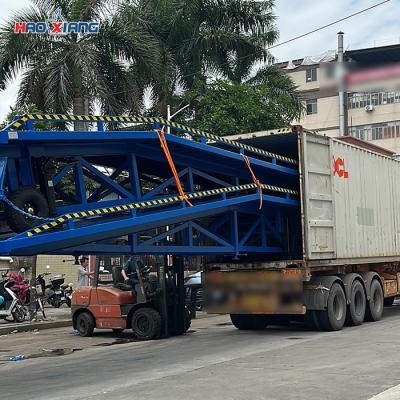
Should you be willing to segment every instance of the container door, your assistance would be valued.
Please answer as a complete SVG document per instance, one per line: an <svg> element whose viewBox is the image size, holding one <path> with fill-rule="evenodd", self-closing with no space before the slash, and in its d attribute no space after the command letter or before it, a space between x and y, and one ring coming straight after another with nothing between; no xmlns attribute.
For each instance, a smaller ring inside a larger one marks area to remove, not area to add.
<svg viewBox="0 0 400 400"><path fill-rule="evenodd" d="M310 260L321 259L332 259L336 258L336 240L334 219L333 178L331 164L332 156L329 138L312 134L308 134L304 132L302 135L302 158L304 211L305 215L304 222L305 244L306 258Z"/></svg>

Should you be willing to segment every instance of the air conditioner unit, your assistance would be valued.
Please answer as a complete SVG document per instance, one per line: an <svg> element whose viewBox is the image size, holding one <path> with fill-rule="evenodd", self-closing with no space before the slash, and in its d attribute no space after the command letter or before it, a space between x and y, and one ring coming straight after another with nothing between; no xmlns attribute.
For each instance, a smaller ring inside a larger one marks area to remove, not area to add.
<svg viewBox="0 0 400 400"><path fill-rule="evenodd" d="M365 108L366 112L370 112L374 111L374 105L370 104L371 105L367 105Z"/></svg>

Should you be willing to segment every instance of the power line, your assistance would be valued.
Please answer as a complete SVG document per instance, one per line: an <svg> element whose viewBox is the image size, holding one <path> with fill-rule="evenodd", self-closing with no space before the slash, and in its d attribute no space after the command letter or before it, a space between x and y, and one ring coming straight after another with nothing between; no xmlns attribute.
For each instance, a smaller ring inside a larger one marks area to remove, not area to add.
<svg viewBox="0 0 400 400"><path fill-rule="evenodd" d="M363 13L379 6L383 4L392 1L390 0L386 0L369 7L342 18L320 27L313 30L297 36L272 46L268 47L267 50L269 50L277 47L291 42L299 39L319 31L343 21L351 18L355 16Z"/></svg>
<svg viewBox="0 0 400 400"><path fill-rule="evenodd" d="M285 41L276 44L266 48L266 50L270 50L283 45L294 41L312 34L316 32L320 31L336 24L353 17L361 14L391 1L392 0L385 0L371 6L344 17L322 26L315 29L294 37ZM188 74L184 75L180 77L181 79L187 77L194 76L202 71L198 71ZM237 60L242 60L253 56L258 53L253 53L251 54L247 54L246 56L238 57ZM113 94L118 94L125 93L128 91L121 91L117 92L110 93ZM229 65L228 61L227 63L223 63L220 65Z"/></svg>

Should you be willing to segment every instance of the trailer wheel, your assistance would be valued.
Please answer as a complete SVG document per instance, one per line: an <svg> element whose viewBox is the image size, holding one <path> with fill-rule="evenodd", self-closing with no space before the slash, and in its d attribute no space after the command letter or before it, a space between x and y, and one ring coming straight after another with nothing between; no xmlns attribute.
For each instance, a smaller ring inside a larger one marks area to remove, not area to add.
<svg viewBox="0 0 400 400"><path fill-rule="evenodd" d="M140 340L148 340L155 339L159 337L161 333L161 316L159 312L152 308L145 307L137 309L133 314L131 321L131 325L133 333L136 338Z"/></svg>
<svg viewBox="0 0 400 400"><path fill-rule="evenodd" d="M25 188L10 194L9 199L15 206L24 211L33 215L45 218L49 217L49 209L47 201L43 194L38 190L34 188ZM9 205L6 205L6 216L8 224L13 231L17 233L20 233L33 228L42 222L36 219L26 217Z"/></svg>
<svg viewBox="0 0 400 400"><path fill-rule="evenodd" d="M230 314L230 316L232 323L237 329L242 330L261 330L265 329L268 323L268 316L264 315L250 314Z"/></svg>
<svg viewBox="0 0 400 400"><path fill-rule="evenodd" d="M395 296L391 297L389 297L384 299L384 305L385 307L389 307L393 306L394 300L395 300Z"/></svg>
<svg viewBox="0 0 400 400"><path fill-rule="evenodd" d="M92 336L95 326L95 322L94 318L89 312L85 311L84 311L80 313L79 314L76 319L76 328L80 336L87 337Z"/></svg>
<svg viewBox="0 0 400 400"><path fill-rule="evenodd" d="M346 319L345 321L346 325L355 326L359 325L363 323L366 311L366 296L363 285L359 280L354 280L352 284L350 295L350 303L347 308Z"/></svg>
<svg viewBox="0 0 400 400"><path fill-rule="evenodd" d="M384 301L384 297L382 287L378 280L374 279L371 283L370 290L370 298L367 304L366 317L366 321L377 321L381 319L383 313Z"/></svg>
<svg viewBox="0 0 400 400"><path fill-rule="evenodd" d="M342 287L339 283L335 282L330 288L326 310L322 311L318 311L318 318L321 329L328 331L334 331L341 330L344 324L346 316L346 300L344 291Z"/></svg>

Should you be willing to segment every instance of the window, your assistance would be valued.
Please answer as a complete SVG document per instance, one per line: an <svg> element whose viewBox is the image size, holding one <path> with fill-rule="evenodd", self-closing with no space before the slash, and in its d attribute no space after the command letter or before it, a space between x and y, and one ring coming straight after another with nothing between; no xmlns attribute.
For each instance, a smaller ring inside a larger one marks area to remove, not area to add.
<svg viewBox="0 0 400 400"><path fill-rule="evenodd" d="M371 132L372 130L372 140L378 140L383 138L383 126L373 126Z"/></svg>
<svg viewBox="0 0 400 400"><path fill-rule="evenodd" d="M317 70L316 68L306 69L306 82L318 81L317 80Z"/></svg>
<svg viewBox="0 0 400 400"><path fill-rule="evenodd" d="M348 98L348 102L350 110L351 109L365 108L367 105L371 105L376 106L396 103L400 102L400 92L372 92L370 93L349 93Z"/></svg>
<svg viewBox="0 0 400 400"><path fill-rule="evenodd" d="M349 128L350 135L360 139L367 140L373 140L386 139L391 138L400 137L400 121L390 121L390 122L368 125L362 125Z"/></svg>
<svg viewBox="0 0 400 400"><path fill-rule="evenodd" d="M359 139L364 140L365 140L364 132L364 128L362 127L356 127L354 131L354 135L352 135Z"/></svg>
<svg viewBox="0 0 400 400"><path fill-rule="evenodd" d="M306 109L307 115L317 114L317 100L315 99L311 100L306 101Z"/></svg>

